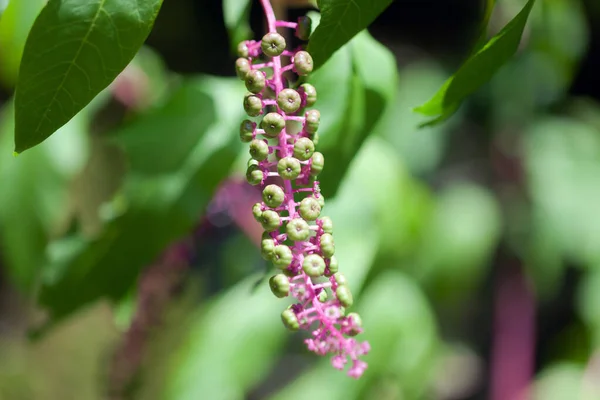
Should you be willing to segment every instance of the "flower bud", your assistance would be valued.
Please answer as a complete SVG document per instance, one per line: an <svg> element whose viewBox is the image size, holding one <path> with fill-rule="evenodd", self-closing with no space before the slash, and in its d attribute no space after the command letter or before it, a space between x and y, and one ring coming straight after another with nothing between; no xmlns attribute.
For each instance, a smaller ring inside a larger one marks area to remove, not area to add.
<svg viewBox="0 0 600 400"><path fill-rule="evenodd" d="M300 203L299 209L299 213L302 218L307 221L312 221L316 220L319 216L321 212L321 207L318 202L314 197L305 197Z"/></svg>
<svg viewBox="0 0 600 400"><path fill-rule="evenodd" d="M316 88L312 85L308 83L304 83L299 87L298 91L301 96L303 102L303 106L310 107L316 103L317 99L317 93Z"/></svg>
<svg viewBox="0 0 600 400"><path fill-rule="evenodd" d="M270 137L275 137L280 134L285 126L285 120L283 116L278 113L274 112L270 112L264 117L261 123L262 128L265 130L265 134Z"/></svg>
<svg viewBox="0 0 600 400"><path fill-rule="evenodd" d="M262 161L266 160L269 154L269 147L267 143L263 140L257 139L251 141L249 148L249 153L253 159L258 161Z"/></svg>
<svg viewBox="0 0 600 400"><path fill-rule="evenodd" d="M332 235L328 233L324 233L320 238L320 246L322 255L326 258L328 258L332 257L335 251L335 249L334 240Z"/></svg>
<svg viewBox="0 0 600 400"><path fill-rule="evenodd" d="M307 133L311 134L315 134L317 131L319 127L320 123L320 112L317 110L310 110L305 113L305 118L304 129Z"/></svg>
<svg viewBox="0 0 600 400"><path fill-rule="evenodd" d="M286 230L287 235L290 240L297 241L305 241L309 238L310 234L310 230L309 226L307 222L301 218L294 218L287 223Z"/></svg>
<svg viewBox="0 0 600 400"><path fill-rule="evenodd" d="M313 157L312 155L311 162L310 175L315 176L322 172L324 165L324 157L322 153L318 152L314 152Z"/></svg>
<svg viewBox="0 0 600 400"><path fill-rule="evenodd" d="M263 36L261 43L261 48L264 54L270 57L274 57L278 56L282 54L286 47L286 42L284 38L280 34L276 33L268 33Z"/></svg>
<svg viewBox="0 0 600 400"><path fill-rule="evenodd" d="M239 131L241 141L247 143L253 140L253 137L254 131L256 127L256 123L253 122L247 119L241 123Z"/></svg>
<svg viewBox="0 0 600 400"><path fill-rule="evenodd" d="M293 331L297 331L299 328L299 322L297 317L294 311L290 308L289 308L285 310L284 310L281 315L282 321L284 325L288 330Z"/></svg>
<svg viewBox="0 0 600 400"><path fill-rule="evenodd" d="M246 87L250 92L257 94L261 92L265 88L266 82L266 78L265 73L259 70L251 70L246 74L244 78Z"/></svg>
<svg viewBox="0 0 600 400"><path fill-rule="evenodd" d="M297 27L295 32L295 36L299 38L301 40L306 41L309 39L311 32L312 22L310 18L306 16L302 16L298 18L297 23Z"/></svg>
<svg viewBox="0 0 600 400"><path fill-rule="evenodd" d="M247 182L254 186L259 185L262 181L264 177L264 174L262 170L256 165L250 165L247 169L246 176Z"/></svg>
<svg viewBox="0 0 600 400"><path fill-rule="evenodd" d="M246 113L251 117L255 117L261 114L262 110L262 100L258 96L251 94L245 96L243 105Z"/></svg>
<svg viewBox="0 0 600 400"><path fill-rule="evenodd" d="M301 166L300 162L296 159L292 157L286 157L279 160L277 166L278 172L281 177L286 180L292 180L297 178L300 174L301 170Z"/></svg>
<svg viewBox="0 0 600 400"><path fill-rule="evenodd" d="M270 210L265 210L262 215L260 223L261 223L264 230L268 232L272 232L276 230L280 227L281 222L279 214L277 212Z"/></svg>
<svg viewBox="0 0 600 400"><path fill-rule="evenodd" d="M289 278L283 274L278 274L271 277L269 281L269 285L273 294L279 298L288 297L290 289L290 285Z"/></svg>
<svg viewBox="0 0 600 400"><path fill-rule="evenodd" d="M352 306L353 302L353 298L352 294L350 290L346 285L341 285L343 286L338 286L336 290L336 296L343 307L348 308Z"/></svg>
<svg viewBox="0 0 600 400"><path fill-rule="evenodd" d="M349 329L347 333L350 336L355 336L361 332L362 324L362 320L358 313L353 312L348 314L346 318L349 325Z"/></svg>
<svg viewBox="0 0 600 400"><path fill-rule="evenodd" d="M308 52L304 51L298 51L294 56L294 70L298 75L303 76L310 74L313 70L314 65L313 60L311 56Z"/></svg>
<svg viewBox="0 0 600 400"><path fill-rule="evenodd" d="M286 88L280 91L278 95L277 100L278 105L285 113L290 114L296 112L300 108L301 104L301 99L299 93L293 89Z"/></svg>
<svg viewBox="0 0 600 400"><path fill-rule="evenodd" d="M302 265L303 270L308 276L313 277L318 277L322 276L325 270L326 266L325 262L322 257L317 254L311 254L306 256L305 255Z"/></svg>
<svg viewBox="0 0 600 400"><path fill-rule="evenodd" d="M294 149L293 153L295 158L304 161L310 159L314 152L315 148L314 143L310 139L303 137L299 137L294 144Z"/></svg>
<svg viewBox="0 0 600 400"><path fill-rule="evenodd" d="M293 259L293 254L290 248L286 245L278 245L274 247L272 254L273 254L271 259L274 265L278 268L283 270L287 268L291 263Z"/></svg>
<svg viewBox="0 0 600 400"><path fill-rule="evenodd" d="M239 79L244 80L246 76L247 73L251 71L251 64L249 60L245 58L238 58L235 63L235 67L236 73Z"/></svg>

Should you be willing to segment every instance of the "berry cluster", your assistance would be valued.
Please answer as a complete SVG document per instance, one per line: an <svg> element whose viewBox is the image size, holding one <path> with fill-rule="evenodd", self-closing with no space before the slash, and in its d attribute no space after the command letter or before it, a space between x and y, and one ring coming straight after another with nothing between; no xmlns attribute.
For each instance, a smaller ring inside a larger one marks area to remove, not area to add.
<svg viewBox="0 0 600 400"><path fill-rule="evenodd" d="M240 139L249 144L250 157L246 177L251 185L261 185L263 202L254 204L253 213L264 229L261 248L262 256L281 271L269 279L270 289L279 299L291 295L298 301L284 310L281 316L283 323L289 330L312 329L312 337L305 340L308 349L320 355L332 354L332 366L341 370L351 360L348 376L359 378L368 365L358 358L367 353L370 349L368 342L359 342L353 337L362 331L360 316L356 313L345 313L345 309L352 306L353 298L345 277L338 270L331 219L320 215L325 203L316 178L324 166L324 155L315 151L321 114L316 109L308 109L317 101L317 91L308 83L290 82L283 75L291 71L300 77L308 75L313 69L312 55L301 49L288 51L285 38L276 31L278 27L293 29L300 40L307 40L312 29L309 17L300 17L297 22L276 21L269 0L261 0L267 17L269 32L259 41L245 41L239 44L236 71L239 78L243 80L249 92L244 98L243 107L249 117L262 117L259 125L248 118L240 124ZM290 60L288 65L282 66L283 57Z"/></svg>

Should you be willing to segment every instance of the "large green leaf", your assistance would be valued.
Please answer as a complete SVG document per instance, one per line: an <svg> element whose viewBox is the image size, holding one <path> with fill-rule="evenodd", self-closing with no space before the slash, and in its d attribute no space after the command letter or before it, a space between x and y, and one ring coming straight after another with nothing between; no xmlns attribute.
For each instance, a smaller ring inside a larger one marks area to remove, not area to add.
<svg viewBox="0 0 600 400"><path fill-rule="evenodd" d="M427 124L441 123L455 113L464 99L490 80L494 75L517 51L531 10L535 4L535 0L529 0L522 9L497 35L492 38L480 49L470 56L458 71L446 81L434 96L426 103L414 109L415 111L430 117L436 117Z"/></svg>
<svg viewBox="0 0 600 400"><path fill-rule="evenodd" d="M0 50L0 78L6 86L13 86L16 82L20 63L27 36L35 19L44 5L46 4L46 0L9 1L7 6L0 19Z"/></svg>
<svg viewBox="0 0 600 400"><path fill-rule="evenodd" d="M49 310L54 321L101 297L120 299L125 295L144 266L149 264L169 243L187 233L198 221L219 182L227 175L239 147L236 129L243 116L238 100L244 93L237 80L206 77L185 82L183 91L189 104L186 113L174 115L169 102L155 113L165 112L171 119L170 131L175 132L187 131L198 122L196 114L201 107L213 110L213 114L205 117L212 122L206 130L197 132L197 139L188 155L178 170L149 176L146 161L146 152L155 151L154 158L160 160L164 148L169 148L172 140L161 123L150 127L143 117L126 128L126 139L121 144L130 158L138 161L133 163L122 190L103 211L109 218L99 236L88 237L80 233L53 243L50 249L52 263L46 268L40 291L40 303ZM131 143L145 143L140 140L134 140L135 136L147 137L151 146L131 146ZM179 103L181 91L171 101ZM160 139L164 142L162 146L156 145ZM153 119L158 114L151 114L148 118ZM119 141L119 131L115 136Z"/></svg>
<svg viewBox="0 0 600 400"><path fill-rule="evenodd" d="M308 49L312 56L315 64L315 68L322 66L332 55L357 34L369 26L373 20L391 4L393 0L318 0L317 3L322 16L321 21L319 25L312 34L310 38Z"/></svg>
<svg viewBox="0 0 600 400"><path fill-rule="evenodd" d="M40 143L68 121L116 78L132 59L149 34L162 2L161 0L138 1L134 0L50 0L36 20L28 36L21 63L16 90L15 107L15 152L21 152Z"/></svg>

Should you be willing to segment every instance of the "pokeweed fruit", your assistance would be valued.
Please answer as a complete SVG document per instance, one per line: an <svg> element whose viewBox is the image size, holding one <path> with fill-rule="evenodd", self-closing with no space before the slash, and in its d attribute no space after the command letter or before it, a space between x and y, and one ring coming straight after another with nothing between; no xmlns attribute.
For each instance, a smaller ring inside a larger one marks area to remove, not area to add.
<svg viewBox="0 0 600 400"><path fill-rule="evenodd" d="M291 28L299 39L308 40L312 24L308 17L300 17L297 22L277 21L269 0L261 0L267 19L269 32L259 41L244 41L238 45L238 58L235 63L237 76L243 81L249 92L244 98L243 105L248 116L259 118L256 122L246 119L240 124L240 140L249 144L250 158L246 175L249 184L261 186L263 202L253 205L252 214L265 230L261 242L261 256L273 264L280 272L270 278L269 285L274 295L279 298L291 296L297 301L282 312L281 317L284 326L293 331L301 329L309 331L312 336L305 340L308 349L319 355L331 355L332 366L343 371L350 360L347 375L359 379L368 365L359 358L370 351L369 342L359 342L354 337L362 332L362 318L356 313L345 313L353 303L353 297L345 277L339 271L335 250L332 220L321 215L325 204L317 178L325 166L324 155L315 150L321 116L317 109L305 110L317 103L317 89L309 83L295 85L284 78L284 73L291 71L302 77L308 75L314 69L311 55L303 49L288 51L285 38L277 32L277 28ZM287 131L290 123L300 123L300 132L293 134ZM280 183L266 183L267 177L279 177ZM282 56L290 59L290 65L282 66Z"/></svg>

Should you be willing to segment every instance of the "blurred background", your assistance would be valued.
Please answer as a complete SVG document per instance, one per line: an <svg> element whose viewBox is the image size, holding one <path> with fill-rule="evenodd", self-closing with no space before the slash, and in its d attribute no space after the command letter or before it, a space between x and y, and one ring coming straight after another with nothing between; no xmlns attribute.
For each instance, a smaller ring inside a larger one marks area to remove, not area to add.
<svg viewBox="0 0 600 400"><path fill-rule="evenodd" d="M260 37L264 26L259 2L166 0L147 44L118 79L67 125L40 146L13 158L12 94L26 34L45 0L0 1L0 183L0 400L186 399L229 400L240 399L513 400L600 400L600 3L595 0L540 0L535 4L518 54L445 124L419 128L426 119L410 110L430 98L467 57L480 32L488 0L396 0L370 27L341 49L311 78L319 93L317 107L322 113L321 148L327 161L321 185L327 201L324 211L336 224L336 250L343 272L349 278L372 350L365 376L356 382L304 349L303 334L288 334L278 316L289 302L274 298L265 282L272 272L257 247L260 230L249 210L260 194L242 179L248 152L236 136L242 110L243 83L235 78L233 44L246 37ZM489 35L497 33L525 4L523 0L498 0L489 22ZM277 0L277 14L290 20L314 10L306 0Z"/></svg>

